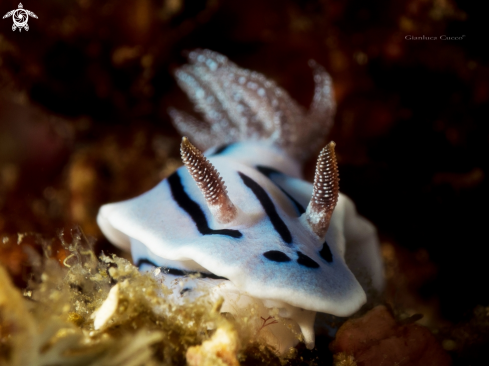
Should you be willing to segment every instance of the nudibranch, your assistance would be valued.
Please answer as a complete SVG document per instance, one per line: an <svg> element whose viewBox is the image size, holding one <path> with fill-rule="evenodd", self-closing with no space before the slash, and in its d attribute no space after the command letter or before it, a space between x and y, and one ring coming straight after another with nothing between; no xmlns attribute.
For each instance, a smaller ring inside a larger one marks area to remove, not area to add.
<svg viewBox="0 0 489 366"><path fill-rule="evenodd" d="M176 71L176 80L205 118L205 123L181 111L169 110L175 126L184 136L181 145L181 154L184 165L154 188L138 197L122 202L102 205L98 217L99 226L110 241L124 249L131 250L134 262L141 268L148 266L160 267L179 298L205 289L224 298L223 312L234 312L251 304L257 304L265 319L269 311L289 321L289 326L277 321L266 329L270 343L283 351L298 341L292 330L301 331L307 347L314 346L314 320L317 311L343 317L355 313L367 300L366 293L383 290L382 264L376 232L372 224L358 215L351 200L339 192L339 181L334 142L330 142L320 151L313 184L303 180L301 170L303 161L320 148L331 126L335 107L330 76L317 63L311 62L314 75L315 91L310 111L306 112L282 89L259 73L240 68L220 54L207 50L195 50L189 54L189 63Z"/></svg>

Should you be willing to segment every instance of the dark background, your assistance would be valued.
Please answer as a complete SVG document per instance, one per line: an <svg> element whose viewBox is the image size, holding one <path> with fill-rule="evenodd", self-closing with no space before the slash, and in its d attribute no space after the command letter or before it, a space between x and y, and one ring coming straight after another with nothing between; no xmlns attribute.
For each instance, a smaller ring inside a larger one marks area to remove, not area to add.
<svg viewBox="0 0 489 366"><path fill-rule="evenodd" d="M0 262L6 265L20 287L29 275L21 245L37 246L35 233L54 239L59 231L79 224L87 234L98 238L97 249L113 250L101 235L94 221L99 205L143 193L179 165L177 135L166 112L168 105L191 111L192 107L171 76L173 69L185 62L185 52L194 48L208 48L224 54L240 66L259 71L286 89L305 108L312 99L313 83L307 61L314 58L332 74L338 107L330 139L337 141L342 191L354 199L360 212L378 226L386 262L395 266L388 276L388 301L410 312L424 312L428 325L453 328L474 320L474 308L489 305L489 293L485 283L489 278L489 267L486 256L488 217L489 78L486 15L478 1L422 0L385 1L199 0L59 1L61 0L24 1L24 8L33 11L39 19L29 18L29 31L11 31L12 18L0 20L0 235ZM405 40L408 35L419 37L464 37L460 40ZM0 15L17 8L17 1L1 1ZM311 179L314 159L306 167L306 175ZM487 328L475 330L481 343ZM64 260L61 248L53 254Z"/></svg>

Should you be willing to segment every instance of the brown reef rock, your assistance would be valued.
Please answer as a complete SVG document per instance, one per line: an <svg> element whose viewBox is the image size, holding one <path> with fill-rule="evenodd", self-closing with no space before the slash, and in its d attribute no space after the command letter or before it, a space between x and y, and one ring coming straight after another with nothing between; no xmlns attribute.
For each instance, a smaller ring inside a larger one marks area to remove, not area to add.
<svg viewBox="0 0 489 366"><path fill-rule="evenodd" d="M426 365L451 366L451 358L443 349L428 328L414 323L409 324L397 322L385 306L379 305L360 318L349 320L339 329L335 340L330 347L334 354L352 355L358 366L399 365L407 366Z"/></svg>

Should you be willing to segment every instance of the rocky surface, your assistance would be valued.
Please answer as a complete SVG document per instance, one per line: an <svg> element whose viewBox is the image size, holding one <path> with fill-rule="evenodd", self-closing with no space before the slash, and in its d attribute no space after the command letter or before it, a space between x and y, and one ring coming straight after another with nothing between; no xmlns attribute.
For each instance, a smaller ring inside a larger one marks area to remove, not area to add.
<svg viewBox="0 0 489 366"><path fill-rule="evenodd" d="M398 322L385 306L377 306L360 318L348 320L338 331L335 339L329 348L336 354L351 355L358 366L399 365L411 366L420 365L430 365L447 366L451 365L451 358L431 332L425 327L414 323ZM336 360L338 365L341 358L337 356ZM348 362L347 358L340 362Z"/></svg>

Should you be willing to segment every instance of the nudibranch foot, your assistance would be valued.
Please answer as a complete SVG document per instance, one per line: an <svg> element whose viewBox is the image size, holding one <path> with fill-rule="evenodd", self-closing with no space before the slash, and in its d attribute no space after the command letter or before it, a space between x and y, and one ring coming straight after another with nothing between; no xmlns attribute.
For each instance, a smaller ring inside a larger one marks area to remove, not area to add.
<svg viewBox="0 0 489 366"><path fill-rule="evenodd" d="M244 293L237 288L228 280L214 276L205 272L177 270L169 267L159 267L148 260L139 260L139 266L142 271L152 271L172 293L166 299L180 306L184 306L189 301L194 301L199 298L206 297L212 302L217 302L219 298L224 299L220 311L244 318L254 319L257 338L261 339L279 354L283 354L296 345L301 339L309 349L313 348L315 343L314 336L314 321L316 312L297 308L278 301L257 299Z"/></svg>

